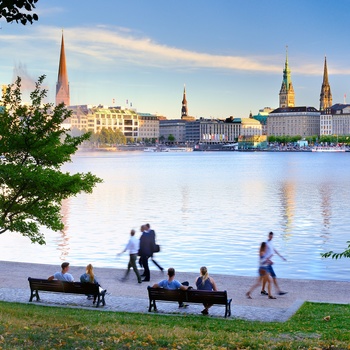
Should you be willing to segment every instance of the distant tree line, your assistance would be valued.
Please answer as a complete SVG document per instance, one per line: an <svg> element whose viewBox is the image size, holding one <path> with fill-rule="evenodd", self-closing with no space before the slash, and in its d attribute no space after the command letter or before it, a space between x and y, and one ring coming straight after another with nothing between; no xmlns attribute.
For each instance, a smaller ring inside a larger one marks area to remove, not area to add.
<svg viewBox="0 0 350 350"><path fill-rule="evenodd" d="M283 144L292 143L294 143L301 140L306 140L310 144L320 143L335 144L339 143L344 144L350 144L350 135L323 135L319 136L315 135L311 136L303 137L301 135L289 136L291 135L278 136L270 135L272 136L268 136L268 142L272 143L275 142Z"/></svg>

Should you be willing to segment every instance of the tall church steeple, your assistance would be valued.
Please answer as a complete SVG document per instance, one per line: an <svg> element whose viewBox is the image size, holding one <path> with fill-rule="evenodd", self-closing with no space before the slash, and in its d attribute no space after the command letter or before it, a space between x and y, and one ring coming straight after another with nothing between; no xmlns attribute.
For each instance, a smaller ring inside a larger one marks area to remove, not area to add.
<svg viewBox="0 0 350 350"><path fill-rule="evenodd" d="M327 108L332 106L332 96L330 87L328 79L328 73L326 57L325 56L324 67L323 82L322 84L320 96L320 111L322 111L326 109Z"/></svg>
<svg viewBox="0 0 350 350"><path fill-rule="evenodd" d="M287 107L294 107L295 105L295 99L294 90L291 79L291 70L289 69L288 58L288 46L286 49L286 56L285 67L283 71L283 79L281 89L279 95L279 106L280 108Z"/></svg>
<svg viewBox="0 0 350 350"><path fill-rule="evenodd" d="M186 90L184 85L183 99L182 101L181 118L184 118L188 116L188 112L186 96Z"/></svg>
<svg viewBox="0 0 350 350"><path fill-rule="evenodd" d="M63 102L66 106L70 106L70 97L69 86L67 69L66 64L65 50L64 46L64 42L63 31L62 33L61 48L59 65L58 78L56 86L56 105L57 105Z"/></svg>

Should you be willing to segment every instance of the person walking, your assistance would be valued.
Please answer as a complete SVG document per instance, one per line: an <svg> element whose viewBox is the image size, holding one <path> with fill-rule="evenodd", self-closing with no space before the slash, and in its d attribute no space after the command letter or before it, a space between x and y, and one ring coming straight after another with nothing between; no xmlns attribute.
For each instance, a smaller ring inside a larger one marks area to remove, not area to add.
<svg viewBox="0 0 350 350"><path fill-rule="evenodd" d="M157 248L156 250L157 245L155 244L154 250L151 257L151 261L157 266L160 271L162 271L165 269L153 258L153 254L160 251ZM152 235L154 235L154 241L156 241L156 235L154 230L152 229L151 228L149 223L148 222L145 226L147 231L148 232ZM159 249L159 246L158 247Z"/></svg>
<svg viewBox="0 0 350 350"><path fill-rule="evenodd" d="M200 275L196 280L195 284L196 284L198 290L202 290L217 291L217 287L215 282L214 279L209 276L207 269L204 265L200 269ZM214 304L203 303L204 309L200 312L204 315L208 315L209 314L208 309Z"/></svg>
<svg viewBox="0 0 350 350"><path fill-rule="evenodd" d="M274 247L272 243L273 236L273 232L271 230L268 235L268 239L266 242L267 247L266 254L267 259L268 257L269 263L266 269L266 270L271 277L276 289L278 295L283 295L288 293L281 290L277 282L277 277L272 266L273 262L272 261L272 256L276 253L282 260L286 261L286 260ZM262 287L261 294L264 295L268 295L269 293L265 291L266 282L264 279L262 282Z"/></svg>
<svg viewBox="0 0 350 350"><path fill-rule="evenodd" d="M150 281L150 272L148 262L148 260L152 255L154 251L155 245L155 235L153 230L151 231L147 231L147 229L146 225L142 225L140 231L141 229L142 234L140 238L140 249L139 251L141 263L144 269L144 278L142 281L146 282Z"/></svg>
<svg viewBox="0 0 350 350"><path fill-rule="evenodd" d="M265 294L267 294L269 299L276 299L271 293L271 283L270 274L268 271L268 267L270 263L270 261L267 252L268 250L266 242L262 242L260 246L259 253L259 276L256 282L249 290L246 294L246 295L248 299L252 299L251 294L257 287L261 285L262 281L265 285L267 282L268 288L268 293Z"/></svg>
<svg viewBox="0 0 350 350"><path fill-rule="evenodd" d="M123 283L127 278L132 267L134 271L137 278L138 283L142 283L141 277L139 272L137 268L136 262L139 250L139 246L140 244L139 240L135 237L135 230L132 229L130 232L130 237L128 242L124 250L120 253L118 255L122 254L128 250L129 252L129 260L127 268L124 277L121 279Z"/></svg>

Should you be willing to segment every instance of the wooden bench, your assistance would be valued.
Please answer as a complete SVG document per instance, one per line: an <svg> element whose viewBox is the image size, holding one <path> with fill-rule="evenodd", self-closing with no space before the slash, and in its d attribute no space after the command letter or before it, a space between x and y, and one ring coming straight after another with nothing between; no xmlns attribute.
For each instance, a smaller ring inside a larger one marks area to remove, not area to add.
<svg viewBox="0 0 350 350"><path fill-rule="evenodd" d="M148 285L149 307L148 311L151 312L152 308L157 311L156 301L172 301L188 303L202 303L221 305L225 305L225 317L231 316L231 303L232 299L228 299L226 291L207 291L191 289L185 290L170 290L162 288L153 288Z"/></svg>
<svg viewBox="0 0 350 350"><path fill-rule="evenodd" d="M101 302L104 307L105 305L105 297L106 289L100 292L99 288L99 284L90 283L72 282L61 281L57 280L39 279L29 277L28 279L31 292L29 302L33 302L32 301L35 296L37 301L40 300L38 291L54 292L61 293L81 294L86 295L92 295L94 305L95 303L98 308ZM95 302L97 298L97 303Z"/></svg>

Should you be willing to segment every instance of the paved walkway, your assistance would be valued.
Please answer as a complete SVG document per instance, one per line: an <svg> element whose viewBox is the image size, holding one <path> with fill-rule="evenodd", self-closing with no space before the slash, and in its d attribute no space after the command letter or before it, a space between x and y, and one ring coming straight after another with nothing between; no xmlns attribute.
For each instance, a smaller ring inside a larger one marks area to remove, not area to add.
<svg viewBox="0 0 350 350"><path fill-rule="evenodd" d="M219 290L227 290L229 296L232 300L232 318L270 322L274 321L283 322L289 319L298 309L304 301L309 301L333 303L350 303L350 282L342 282L311 280L300 280L278 279L281 289L287 291L287 295L279 296L274 300L270 300L265 296L261 296L259 288L253 294L253 299L247 299L244 294L257 279L250 277L219 275L211 275L215 280ZM98 310L148 313L148 304L147 285L151 285L166 277L166 273L156 270L151 271L151 282L138 284L134 274L131 270L129 280L123 283L119 281L125 271L119 269L103 268L95 268L95 274L102 286L107 289L106 306L98 308ZM27 277L40 278L45 278L60 270L59 266L0 261L0 301L28 303L30 295ZM96 310L91 301L80 295L40 292L41 301L34 304L57 306L65 306L83 308ZM171 314L199 314L203 307L196 304L191 304L185 309L179 309L176 303L165 303L157 302L158 313ZM181 281L188 280L192 286L198 274L179 272L175 277ZM210 310L210 316L224 317L224 306L213 306ZM70 271L77 281L85 268L72 266Z"/></svg>

